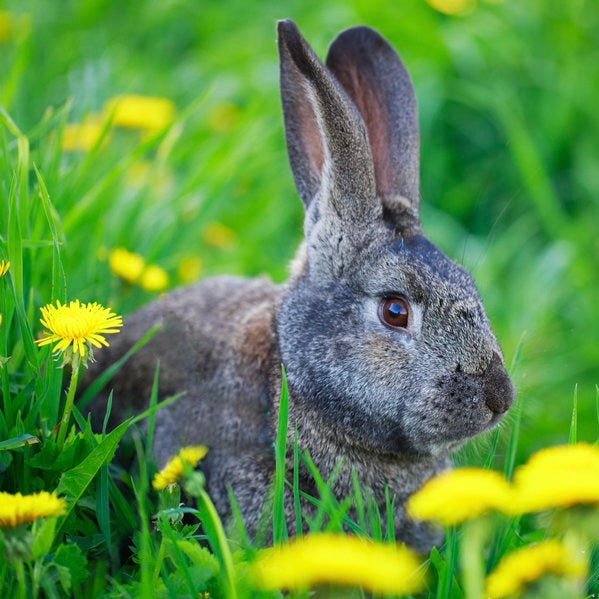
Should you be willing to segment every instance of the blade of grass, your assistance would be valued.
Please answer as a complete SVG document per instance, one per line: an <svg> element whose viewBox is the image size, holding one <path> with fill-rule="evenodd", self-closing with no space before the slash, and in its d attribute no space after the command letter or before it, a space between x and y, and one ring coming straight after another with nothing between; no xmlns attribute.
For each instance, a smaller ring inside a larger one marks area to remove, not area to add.
<svg viewBox="0 0 599 599"><path fill-rule="evenodd" d="M395 542L395 523L394 519L395 509L395 497L391 497L388 485L385 485L385 507L387 520L386 525L384 541L388 542Z"/></svg>
<svg viewBox="0 0 599 599"><path fill-rule="evenodd" d="M357 472L356 472L355 468L352 468L352 482L354 497L354 502L358 518L358 523L366 535L366 520L363 495Z"/></svg>
<svg viewBox="0 0 599 599"><path fill-rule="evenodd" d="M68 499L66 514L59 520L55 535L55 540L59 538L65 523L68 517L83 494L103 464L107 464L112 458L119 442L122 437L132 423L132 418L125 421L106 436L98 446L94 448L86 458L77 466L63 473L56 490L57 495L65 495Z"/></svg>
<svg viewBox="0 0 599 599"><path fill-rule="evenodd" d="M112 567L112 571L116 572L118 568L116 549L112 542L112 538L110 516L109 489L109 484L108 467L105 463L100 469L99 483L96 492L96 514L101 534L103 535L107 553L108 553Z"/></svg>
<svg viewBox="0 0 599 599"><path fill-rule="evenodd" d="M288 538L288 533L286 523L284 499L285 495L286 458L287 440L288 416L288 390L286 376L283 364L281 368L282 380L279 407L277 435L275 445L275 478L273 504L273 543L277 544Z"/></svg>
<svg viewBox="0 0 599 599"><path fill-rule="evenodd" d="M236 599L237 595L235 571L233 560L225 533L219 516L210 498L203 488L197 498L198 500L198 511L210 545L214 554L221 564L220 573L223 595L229 599Z"/></svg>
<svg viewBox="0 0 599 599"><path fill-rule="evenodd" d="M230 484L226 484L226 488L230 503L236 531L239 537L242 548L246 553L247 559L250 559L254 552L249 537L243 518L232 488Z"/></svg>
<svg viewBox="0 0 599 599"><path fill-rule="evenodd" d="M139 341L118 360L108 368L86 389L77 402L79 409L83 411L93 399L132 356L149 342L156 332L161 328L161 324L156 324L148 330Z"/></svg>
<svg viewBox="0 0 599 599"><path fill-rule="evenodd" d="M573 397L572 412L571 422L568 440L568 444L575 444L577 441L578 410L578 384L575 384Z"/></svg>
<svg viewBox="0 0 599 599"><path fill-rule="evenodd" d="M157 405L158 395L158 385L160 369L160 360L157 360L151 392L150 401L150 408L151 412L148 418L146 441L146 453L151 454L153 444L153 440L155 428L155 421L156 415L155 406Z"/></svg>
<svg viewBox="0 0 599 599"><path fill-rule="evenodd" d="M300 495L299 478L299 458L298 435L297 425L294 432L293 457L293 493L294 507L296 526L296 536L302 536L303 530Z"/></svg>
<svg viewBox="0 0 599 599"><path fill-rule="evenodd" d="M61 243L57 224L59 218L50 199L46 184L36 164L34 162L33 167L38 183L40 191L39 195L46 220L50 229L52 238L53 252L52 287L51 297L52 301L57 299L64 303L67 297L66 286L66 278L62 262L60 249Z"/></svg>
<svg viewBox="0 0 599 599"><path fill-rule="evenodd" d="M132 481L133 487L137 501L138 510L141 526L141 546L139 552L139 558L141 574L140 596L146 599L152 599L155 595L152 583L152 564L153 560L152 551L152 543L148 521L147 504L149 481L146 461L142 444L139 438L135 437L134 441L137 453L139 468L139 487Z"/></svg>
<svg viewBox="0 0 599 599"><path fill-rule="evenodd" d="M523 411L523 400L521 394L516 397L515 405L512 409L513 417L510 438L504 468L504 473L508 480L511 479L516 460L516 456L520 433L520 429ZM520 362L523 345L526 333L523 333L520 338L515 350L514 355L509 370L510 376L513 376Z"/></svg>

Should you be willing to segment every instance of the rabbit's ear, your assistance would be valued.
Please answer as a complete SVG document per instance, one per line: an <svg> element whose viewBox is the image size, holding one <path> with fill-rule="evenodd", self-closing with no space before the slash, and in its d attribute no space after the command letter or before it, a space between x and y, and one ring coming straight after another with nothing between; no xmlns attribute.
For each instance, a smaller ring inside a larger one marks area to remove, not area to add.
<svg viewBox="0 0 599 599"><path fill-rule="evenodd" d="M359 26L343 31L333 42L329 50L326 63L360 112L366 126L374 163L377 194L382 199L386 214L401 230L419 226L419 132L417 104L410 76L395 51L383 37L369 27Z"/></svg>
<svg viewBox="0 0 599 599"><path fill-rule="evenodd" d="M341 87L306 42L293 21L285 20L278 23L278 40L280 60L281 93L288 150L296 186L312 222L320 216L332 212L344 222L358 222L371 221L380 214L380 204L376 199L373 163L365 126L358 111ZM319 199L316 206L311 206L316 195Z"/></svg>

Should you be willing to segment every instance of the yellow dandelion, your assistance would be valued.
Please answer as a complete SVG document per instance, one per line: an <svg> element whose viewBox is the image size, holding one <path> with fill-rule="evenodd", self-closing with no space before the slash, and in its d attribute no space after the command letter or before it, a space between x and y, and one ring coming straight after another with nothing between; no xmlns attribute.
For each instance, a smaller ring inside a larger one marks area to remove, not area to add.
<svg viewBox="0 0 599 599"><path fill-rule="evenodd" d="M583 443L546 448L533 455L528 462L515 471L513 486L513 498L506 511L511 514L519 514L572 505L579 503L599 503L599 448Z"/></svg>
<svg viewBox="0 0 599 599"><path fill-rule="evenodd" d="M134 283L138 281L144 271L145 265L144 258L139 254L130 252L123 248L114 248L109 255L109 264L111 272L129 283Z"/></svg>
<svg viewBox="0 0 599 599"><path fill-rule="evenodd" d="M164 269L157 265L152 264L145 267L139 282L140 286L148 291L154 292L161 291L167 288L169 284L169 277Z"/></svg>
<svg viewBox="0 0 599 599"><path fill-rule="evenodd" d="M17 41L25 40L31 29L31 15L27 13L16 14L8 11L0 10L0 44L12 38Z"/></svg>
<svg viewBox="0 0 599 599"><path fill-rule="evenodd" d="M234 231L222 223L216 222L208 224L204 229L203 234L204 241L208 244L223 250L229 249L235 245L236 239L236 235Z"/></svg>
<svg viewBox="0 0 599 599"><path fill-rule="evenodd" d="M425 587L425 569L417 555L403 545L377 543L358 537L334 534L313 534L290 541L284 545L261 551L251 568L251 577L257 587L264 590L291 589L305 589L320 584L361 587L375 593L392 594L404 594L417 593Z"/></svg>
<svg viewBox="0 0 599 599"><path fill-rule="evenodd" d="M108 259L109 253L107 247L103 245L101 245L97 248L96 255L96 256L99 261L105 261Z"/></svg>
<svg viewBox="0 0 599 599"><path fill-rule="evenodd" d="M10 261L4 262L6 261L2 260L0 262L0 278L2 278L8 271L10 267Z"/></svg>
<svg viewBox="0 0 599 599"><path fill-rule="evenodd" d="M447 15L460 16L467 14L473 11L476 6L476 0L426 0L429 5L436 10Z"/></svg>
<svg viewBox="0 0 599 599"><path fill-rule="evenodd" d="M444 472L426 482L419 491L410 497L407 504L408 515L416 520L432 520L447 526L451 526L466 520L475 518L493 509L502 509L510 500L510 486L506 479L498 473L490 470L471 468L463 468Z"/></svg>
<svg viewBox="0 0 599 599"><path fill-rule="evenodd" d="M226 101L215 106L208 118L208 123L213 130L219 132L228 132L234 129L240 119L240 110L233 104Z"/></svg>
<svg viewBox="0 0 599 599"><path fill-rule="evenodd" d="M201 445L199 446L189 446L181 449L178 455L171 459L161 471L155 474L152 484L153 488L157 490L161 490L177 482L185 472L184 462L193 468L204 458L208 451L207 447Z"/></svg>
<svg viewBox="0 0 599 599"><path fill-rule="evenodd" d="M172 172L165 164L152 162L147 160L137 160L130 165L125 174L125 182L130 188L140 189L147 185L155 195L164 195L168 194L174 183L174 176Z"/></svg>
<svg viewBox="0 0 599 599"><path fill-rule="evenodd" d="M88 152L97 144L102 134L104 128L103 119L98 115L90 115L80 124L75 123L67 124L64 128L62 136L61 145L62 149L66 151L77 151Z"/></svg>
<svg viewBox="0 0 599 599"><path fill-rule="evenodd" d="M8 39L9 39L13 25L13 17L11 13L7 11L0 11L0 44Z"/></svg>
<svg viewBox="0 0 599 599"><path fill-rule="evenodd" d="M188 256L183 259L179 265L177 271L179 279L186 284L194 281L200 277L202 270L202 262L200 258L196 256Z"/></svg>
<svg viewBox="0 0 599 599"><path fill-rule="evenodd" d="M110 310L97 303L81 304L78 299L66 305L62 305L58 300L56 306L49 304L41 308L42 316L40 322L49 331L45 331L46 336L35 342L40 346L56 343L53 349L54 352L64 352L68 350L85 360L92 357L92 346L99 348L109 345L103 335L117 333L122 326L122 317L115 314Z"/></svg>
<svg viewBox="0 0 599 599"><path fill-rule="evenodd" d="M588 568L587 558L581 553L577 553L556 540L548 540L539 543L521 548L504 557L493 572L488 577L486 583L486 596L492 599L497 599L520 594L526 585L541 578L544 574L552 574L565 577L577 578L582 581L586 576Z"/></svg>
<svg viewBox="0 0 599 599"><path fill-rule="evenodd" d="M175 114L175 106L171 100L165 98L136 95L123 95L110 99L105 105L104 110L107 115L112 115L112 121L114 125L129 128L157 131L162 130L173 121Z"/></svg>
<svg viewBox="0 0 599 599"><path fill-rule="evenodd" d="M132 163L125 173L125 178L126 182L130 187L139 188L143 187L149 181L153 165L151 161L139 159Z"/></svg>
<svg viewBox="0 0 599 599"><path fill-rule="evenodd" d="M15 527L44 517L57 516L64 514L66 510L65 500L54 493L50 493L44 491L30 495L12 494L4 492L0 492L0 528L5 527Z"/></svg>

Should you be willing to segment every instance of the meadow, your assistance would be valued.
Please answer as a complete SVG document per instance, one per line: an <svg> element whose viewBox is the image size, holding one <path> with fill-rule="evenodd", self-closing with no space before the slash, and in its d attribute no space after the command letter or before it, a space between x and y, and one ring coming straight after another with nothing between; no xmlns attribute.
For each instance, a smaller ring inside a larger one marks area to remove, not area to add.
<svg viewBox="0 0 599 599"><path fill-rule="evenodd" d="M450 598L482 596L486 576L511 551L552 538L587 561L577 569L556 566L525 593L537 597L585 597L597 592L599 516L592 504L599 500L599 461L593 451L599 429L599 208L599 6L592 0L496 0L316 1L210 2L141 0L125 4L100 0L49 2L7 0L0 5L0 266L0 383L0 496L56 491L68 501L53 515L13 527L0 501L0 597L284 596L257 580L253 566L263 554L259 544L248 538L240 521L220 523L190 458L181 467L190 502L181 508L179 489L158 491L151 486L156 467L150 455L153 415L159 406L154 392L145 433L134 420L112 431L91 430L75 406L68 424L60 427L72 370L53 359L51 346L39 346L41 307L58 301L97 302L123 317L163 292L220 273L285 280L289 262L301 238L303 213L287 162L279 97L275 21L293 17L320 57L339 30L362 22L380 31L399 52L413 78L420 109L422 223L428 238L473 273L517 388L517 402L499 428L472 441L455 455L455 465L490 469L511 480L516 469L542 448L566 444L582 450L563 472L577 472L578 495L565 502L585 505L508 513L498 504L463 525L447 520L447 543L427 557L426 588L369 588L377 593ZM377 541L392 541L367 497L335 498L321 479L318 517L309 524L313 532L349 530ZM278 467L271 520L276 541L285 541L279 502L286 472ZM128 473L112 458L128 428L137 467ZM326 585L316 596L350 596ZM544 472L555 486L561 471L554 465ZM351 505L357 506L358 521L346 515ZM283 423L275 449L282 452ZM553 490L537 480L539 493ZM350 564L354 549L343 546ZM292 595L307 598L306 588Z"/></svg>

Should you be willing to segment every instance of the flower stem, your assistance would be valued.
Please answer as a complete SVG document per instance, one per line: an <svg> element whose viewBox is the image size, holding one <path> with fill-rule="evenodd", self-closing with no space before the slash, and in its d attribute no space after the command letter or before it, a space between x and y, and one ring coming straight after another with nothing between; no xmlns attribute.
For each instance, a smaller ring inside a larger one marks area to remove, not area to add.
<svg viewBox="0 0 599 599"><path fill-rule="evenodd" d="M484 549L485 543L488 538L489 529L488 521L484 518L465 523L463 530L463 535L461 545L460 563L462 575L462 582L464 589L464 595L466 599L478 599L484 596L484 579L485 575L484 560Z"/></svg>
<svg viewBox="0 0 599 599"><path fill-rule="evenodd" d="M17 559L14 564L16 570L17 578L19 586L19 593L18 595L19 599L26 599L27 595L27 592L25 578L23 563L23 559Z"/></svg>
<svg viewBox="0 0 599 599"><path fill-rule="evenodd" d="M209 542L215 555L221 564L222 580L224 595L230 599L236 599L237 595L235 580L235 574L232 557L228 543L222 524L215 507L210 498L203 488L198 495L198 509L202 523L207 534Z"/></svg>
<svg viewBox="0 0 599 599"><path fill-rule="evenodd" d="M72 367L71 378L67 394L66 402L61 421L58 436L57 442L59 450L62 450L67 432L76 391L78 380L80 360L77 353L76 356L73 360Z"/></svg>

